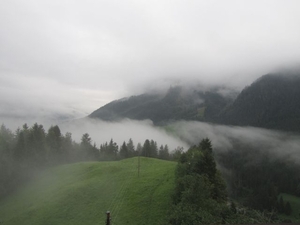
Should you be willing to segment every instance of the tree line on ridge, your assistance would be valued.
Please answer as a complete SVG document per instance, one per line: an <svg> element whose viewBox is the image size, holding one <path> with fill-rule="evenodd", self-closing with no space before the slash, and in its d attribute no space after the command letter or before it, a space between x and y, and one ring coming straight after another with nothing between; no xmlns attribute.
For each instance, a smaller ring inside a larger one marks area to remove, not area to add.
<svg viewBox="0 0 300 225"><path fill-rule="evenodd" d="M127 143L124 141L120 147L112 139L108 142L103 143L98 148L91 138L88 133L83 134L80 143L75 142L72 138L72 134L68 132L63 136L58 126L51 126L46 133L43 126L36 123L31 127L25 124L14 132L2 125L0 128L0 198L5 196L14 190L35 175L41 169L62 164L84 161L118 160L131 157L138 156L151 157L163 159L172 159L174 155L170 154L168 145L164 145L158 146L156 141L147 139L143 144L139 143L135 146L132 139L129 139ZM183 151L179 147L179 151Z"/></svg>

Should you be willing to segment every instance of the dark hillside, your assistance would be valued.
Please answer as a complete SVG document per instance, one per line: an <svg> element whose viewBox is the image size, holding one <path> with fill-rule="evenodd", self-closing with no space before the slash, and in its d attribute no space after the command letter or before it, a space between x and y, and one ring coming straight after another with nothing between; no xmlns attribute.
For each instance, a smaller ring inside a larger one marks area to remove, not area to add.
<svg viewBox="0 0 300 225"><path fill-rule="evenodd" d="M119 120L125 118L140 120L151 119L155 125L162 125L170 121L187 120L191 120L241 126L252 126L296 132L300 132L300 72L296 73L287 72L285 73L278 73L264 75L242 91L238 96L234 93L225 95L221 94L221 89L216 88L208 90L196 90L179 87L172 87L163 95L145 94L122 99L114 101L98 109L89 115L88 117L111 121Z"/></svg>
<svg viewBox="0 0 300 225"><path fill-rule="evenodd" d="M199 90L191 90L187 91L180 87L171 87L165 95L157 95L145 94L122 99L114 101L106 105L91 113L89 117L112 121L120 119L127 118L139 120L150 119L156 124L162 124L169 121L180 120L213 121L216 116L220 113L222 109L232 101L232 97L225 97L218 92L218 90L203 91Z"/></svg>
<svg viewBox="0 0 300 225"><path fill-rule="evenodd" d="M299 132L300 130L300 74L289 75L285 74L267 74L256 81L250 86L245 88L237 98L232 105L227 108L219 117L219 121L223 122L227 124L245 126L252 126Z"/></svg>

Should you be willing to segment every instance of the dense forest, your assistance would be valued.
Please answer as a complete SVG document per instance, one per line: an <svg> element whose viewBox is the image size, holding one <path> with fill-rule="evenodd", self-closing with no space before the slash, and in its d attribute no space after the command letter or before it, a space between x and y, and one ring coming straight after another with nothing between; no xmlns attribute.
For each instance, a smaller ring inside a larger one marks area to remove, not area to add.
<svg viewBox="0 0 300 225"><path fill-rule="evenodd" d="M176 171L176 181L172 200L173 204L170 210L169 221L171 225L196 224L229 224L278 223L283 221L278 217L278 213L291 213L291 207L289 202L285 202L281 196L278 201L274 186L270 186L266 176L257 174L258 170L254 172L248 169L249 177L247 181L253 180L253 185L247 188L257 194L259 193L262 198L248 198L253 205L244 205L242 201L238 201L241 196L236 194L233 198L232 192L228 194L225 181L222 176L221 171L217 169L217 165L210 140L206 138L201 141L198 145L193 146L185 152L181 153L178 159L178 163ZM261 184L256 187L258 178ZM228 155L227 161L233 155ZM246 166L243 172L247 170Z"/></svg>
<svg viewBox="0 0 300 225"><path fill-rule="evenodd" d="M137 156L153 157L163 159L170 159L177 156L169 153L169 145L162 145L158 147L156 141L147 139L143 144L139 143L135 146L133 140L129 139L127 143L124 141L120 148L112 138L109 142L102 143L98 148L91 138L88 133L83 134L80 143L73 141L71 133L62 134L58 126L51 126L46 133L43 126L36 123L31 128L25 123L21 129L17 129L14 133L3 125L0 128L0 198L4 197L37 174L39 170L62 164L84 161L92 161L115 160ZM179 148L177 152L182 150Z"/></svg>
<svg viewBox="0 0 300 225"><path fill-rule="evenodd" d="M219 164L228 173L224 173L228 186L229 193L232 198L239 200L239 202L246 206L260 210L275 211L279 211L288 214L292 213L288 209L284 211L280 207L278 199L280 193L288 193L300 197L300 166L294 161L287 158L275 156L274 153L267 151L263 151L264 146L258 149L238 141L232 141L232 148L226 152L219 152L215 155ZM285 205L290 203L285 202Z"/></svg>
<svg viewBox="0 0 300 225"><path fill-rule="evenodd" d="M243 90L238 96L236 100L225 108L220 115L216 122L234 125L262 127L270 129L286 130L287 131L300 132L300 77L300 73L290 74L275 74L268 74L261 77Z"/></svg>

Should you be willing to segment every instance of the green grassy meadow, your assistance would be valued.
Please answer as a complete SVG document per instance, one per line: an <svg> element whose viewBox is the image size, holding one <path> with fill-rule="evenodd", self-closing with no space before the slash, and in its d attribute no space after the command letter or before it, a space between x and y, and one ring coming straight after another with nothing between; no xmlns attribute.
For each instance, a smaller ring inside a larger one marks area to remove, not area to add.
<svg viewBox="0 0 300 225"><path fill-rule="evenodd" d="M168 209L170 205L171 195L174 184L174 171L176 163L162 160L140 157L140 175L138 178L138 157L123 160L110 162L85 162L65 165L50 169L40 173L39 177L30 182L18 191L0 202L0 225L14 225L18 224L27 225L43 225L64 224L68 225L97 224L105 224L106 212L107 210L111 211L112 225L134 224L141 225L165 224Z"/></svg>

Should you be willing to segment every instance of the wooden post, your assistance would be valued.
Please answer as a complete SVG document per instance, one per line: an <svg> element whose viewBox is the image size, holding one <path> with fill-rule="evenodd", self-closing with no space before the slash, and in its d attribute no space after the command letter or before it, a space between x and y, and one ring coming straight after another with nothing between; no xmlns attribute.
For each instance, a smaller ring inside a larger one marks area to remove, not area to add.
<svg viewBox="0 0 300 225"><path fill-rule="evenodd" d="M140 175L140 156L138 156L138 178Z"/></svg>
<svg viewBox="0 0 300 225"><path fill-rule="evenodd" d="M110 225L111 224L110 221L111 221L110 216L110 211L108 211L106 212L107 216L106 221L106 225Z"/></svg>

